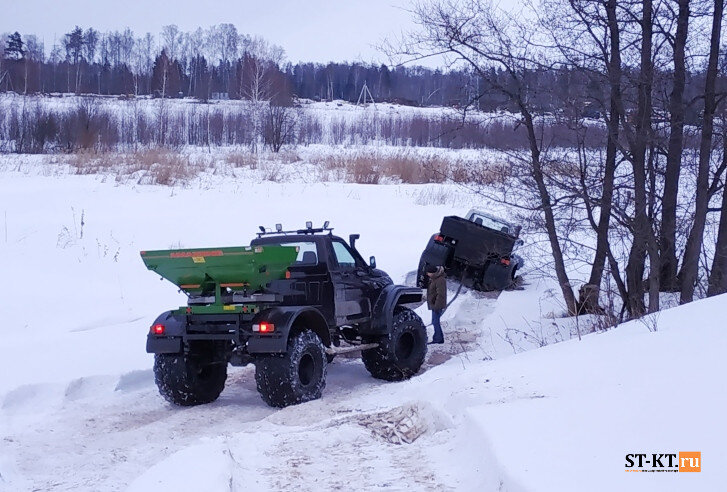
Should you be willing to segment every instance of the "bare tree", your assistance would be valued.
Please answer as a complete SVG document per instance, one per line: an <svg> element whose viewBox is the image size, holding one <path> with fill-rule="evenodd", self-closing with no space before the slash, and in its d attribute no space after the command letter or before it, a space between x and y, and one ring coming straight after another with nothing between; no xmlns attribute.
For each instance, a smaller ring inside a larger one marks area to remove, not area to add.
<svg viewBox="0 0 727 492"><path fill-rule="evenodd" d="M279 152L283 145L294 142L297 118L294 108L287 106L277 105L272 103L267 106L265 112L263 130L263 138L265 143L274 152Z"/></svg>
<svg viewBox="0 0 727 492"><path fill-rule="evenodd" d="M651 0L642 0L640 23L641 28L639 71L637 86L637 100L635 130L625 132L630 149L633 172L634 198L634 216L631 222L633 233L633 239L626 270L626 282L629 295L628 302L629 310L632 316L639 317L645 313L644 297L645 287L644 282L645 262L648 251L652 270L655 266L657 271L651 271L658 283L658 252L655 246L655 239L647 211L647 152L651 138L653 67L652 51L653 47L653 6ZM658 284L654 291L650 277L650 310L658 310Z"/></svg>
<svg viewBox="0 0 727 492"><path fill-rule="evenodd" d="M172 24L162 27L162 46L171 60L178 59L180 42L182 37L177 25Z"/></svg>
<svg viewBox="0 0 727 492"><path fill-rule="evenodd" d="M229 24L221 24L213 28L215 35L215 42L222 70L224 87L229 94L230 91L229 83L230 81L230 62L237 56L238 50L238 42L239 38L237 30L234 25Z"/></svg>
<svg viewBox="0 0 727 492"><path fill-rule="evenodd" d="M279 46L269 43L260 37L254 37L247 46L247 50L243 57L243 72L240 78L241 93L255 104L264 101L269 101L275 97L277 89L273 75L274 71L284 58L284 51Z"/></svg>
<svg viewBox="0 0 727 492"><path fill-rule="evenodd" d="M676 235L678 194L683 146L683 136L685 112L686 105L684 99L684 94L686 78L685 48L687 43L690 12L690 0L678 0L678 13L671 16L676 17L676 33L674 37L668 36L668 40L672 46L674 71L672 89L669 99L669 125L670 129L666 162L660 234L659 240L661 265L660 278L660 284L661 290L672 291L678 287L677 276Z"/></svg>
<svg viewBox="0 0 727 492"><path fill-rule="evenodd" d="M705 225L709 202L709 178L714 120L716 105L716 84L723 15L723 0L714 0L709 55L705 81L704 98L704 110L700 143L694 220L685 249L682 267L679 273L681 288L680 302L685 303L693 300L695 286L698 278L699 260L702 248Z"/></svg>
<svg viewBox="0 0 727 492"><path fill-rule="evenodd" d="M592 162L585 163L585 153L581 154L579 170L579 186L572 186L569 191L580 194L589 223L596 233L596 245L588 284L580 292L587 294L579 299L580 312L601 312L598 302L600 286L602 282L606 259L611 263L610 271L625 301L625 288L609 242L615 179L619 156L619 130L623 103L622 94L621 27L619 23L617 0L594 1L590 0L554 0L543 2L541 25L549 33L550 43L571 67L584 74L595 84L608 86L607 98L596 98L596 104L602 111L607 131L605 159L602 166L594 166Z"/></svg>
<svg viewBox="0 0 727 492"><path fill-rule="evenodd" d="M723 181L722 185L722 202L720 210L720 215L717 240L713 261L709 275L708 289L707 294L711 296L727 293L727 187ZM722 168L727 167L727 132L723 128L722 141Z"/></svg>

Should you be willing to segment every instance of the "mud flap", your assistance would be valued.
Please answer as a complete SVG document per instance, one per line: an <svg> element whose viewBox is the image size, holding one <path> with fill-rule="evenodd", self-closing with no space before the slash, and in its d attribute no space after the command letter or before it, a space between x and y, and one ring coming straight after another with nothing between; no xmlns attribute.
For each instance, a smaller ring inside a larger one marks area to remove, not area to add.
<svg viewBox="0 0 727 492"><path fill-rule="evenodd" d="M494 263L489 263L482 277L482 286L489 290L503 290L510 286L512 282L512 270L515 265L502 265Z"/></svg>

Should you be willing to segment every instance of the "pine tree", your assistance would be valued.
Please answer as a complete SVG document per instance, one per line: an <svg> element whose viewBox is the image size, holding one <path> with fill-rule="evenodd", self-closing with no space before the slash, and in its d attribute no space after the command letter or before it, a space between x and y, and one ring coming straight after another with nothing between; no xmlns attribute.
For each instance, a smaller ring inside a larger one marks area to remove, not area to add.
<svg viewBox="0 0 727 492"><path fill-rule="evenodd" d="M5 58L13 60L20 60L24 59L25 52L24 48L24 44L22 40L21 36L16 30L16 32L8 36L5 51Z"/></svg>

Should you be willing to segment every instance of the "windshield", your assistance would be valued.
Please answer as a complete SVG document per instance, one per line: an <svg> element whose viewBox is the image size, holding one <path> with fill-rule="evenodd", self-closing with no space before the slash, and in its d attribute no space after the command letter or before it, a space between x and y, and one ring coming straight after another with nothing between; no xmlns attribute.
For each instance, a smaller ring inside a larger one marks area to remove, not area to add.
<svg viewBox="0 0 727 492"><path fill-rule="evenodd" d="M485 227L507 233L508 234L513 234L514 232L511 225L503 221L497 219L493 217L482 214L475 212L473 212L468 219L469 220Z"/></svg>
<svg viewBox="0 0 727 492"><path fill-rule="evenodd" d="M357 265L356 260L352 254L348 249L343 243L335 240L332 244L333 250L339 267L344 268L355 268Z"/></svg>

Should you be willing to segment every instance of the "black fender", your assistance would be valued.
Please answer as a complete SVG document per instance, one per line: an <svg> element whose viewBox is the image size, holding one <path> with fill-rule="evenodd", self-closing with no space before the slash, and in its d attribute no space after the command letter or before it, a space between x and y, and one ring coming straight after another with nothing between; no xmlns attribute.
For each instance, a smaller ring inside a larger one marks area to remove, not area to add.
<svg viewBox="0 0 727 492"><path fill-rule="evenodd" d="M393 316L394 310L397 305L415 303L421 303L424 299L422 289L418 288L392 284L385 287L382 290L374 306L372 314L372 320L369 330L363 330L367 334L377 334L382 335L388 333L393 321Z"/></svg>
<svg viewBox="0 0 727 492"><path fill-rule="evenodd" d="M434 240L434 236L432 236L422 254L420 261L431 265L448 267L451 260L452 260L454 247L450 244L444 243L440 243Z"/></svg>
<svg viewBox="0 0 727 492"><path fill-rule="evenodd" d="M282 306L264 310L257 314L251 323L256 324L266 322L274 325L274 331L268 334L262 334L253 331L247 342L247 350L249 354L270 353L285 353L290 332L296 322L302 322L309 329L315 332L326 347L331 347L331 334L325 318L317 308L306 306Z"/></svg>
<svg viewBox="0 0 727 492"><path fill-rule="evenodd" d="M186 331L187 321L185 315L176 315L171 311L166 311L158 316L151 326L150 331L147 336L146 352L158 354L163 353L182 353L182 338ZM151 327L159 324L164 325L165 334L161 336L155 335L151 332Z"/></svg>

